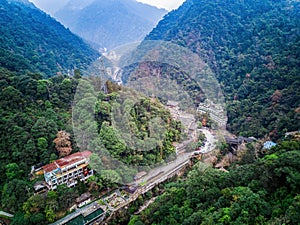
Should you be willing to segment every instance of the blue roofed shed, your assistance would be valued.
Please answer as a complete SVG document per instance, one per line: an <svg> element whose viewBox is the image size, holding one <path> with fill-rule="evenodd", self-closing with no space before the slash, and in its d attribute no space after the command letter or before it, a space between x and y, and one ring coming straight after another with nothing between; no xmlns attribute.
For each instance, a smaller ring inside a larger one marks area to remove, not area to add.
<svg viewBox="0 0 300 225"><path fill-rule="evenodd" d="M268 141L264 143L263 148L265 149L269 149L277 145L275 144L277 143L275 143L271 141Z"/></svg>

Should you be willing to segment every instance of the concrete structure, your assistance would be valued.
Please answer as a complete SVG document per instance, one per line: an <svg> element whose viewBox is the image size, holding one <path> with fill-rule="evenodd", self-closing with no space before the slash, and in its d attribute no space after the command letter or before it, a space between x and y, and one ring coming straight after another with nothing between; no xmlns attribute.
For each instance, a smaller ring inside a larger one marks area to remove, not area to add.
<svg viewBox="0 0 300 225"><path fill-rule="evenodd" d="M57 188L57 185L65 184L69 187L73 187L77 184L77 180L84 181L88 178L93 175L93 170L89 170L87 167L89 162L89 158L92 152L89 151L82 152L78 152L73 154L57 160L50 164L43 166L44 176L49 189L53 190Z"/></svg>
<svg viewBox="0 0 300 225"><path fill-rule="evenodd" d="M226 128L227 120L228 120L226 111L225 110L225 106L220 104L216 104L211 101L207 99L202 103L200 103L197 109L198 112L203 113L208 113L211 119L217 123L220 128L224 129Z"/></svg>
<svg viewBox="0 0 300 225"><path fill-rule="evenodd" d="M256 140L256 139L252 137L248 137L248 138L246 137L240 136L236 138L226 137L225 138L226 143L230 145L239 145L243 143L250 143Z"/></svg>
<svg viewBox="0 0 300 225"><path fill-rule="evenodd" d="M76 198L76 201L77 207L81 207L91 202L91 194L88 192L85 193L80 196L81 197Z"/></svg>
<svg viewBox="0 0 300 225"><path fill-rule="evenodd" d="M36 194L40 194L44 193L48 191L48 189L47 185L45 181L39 181L35 183L33 187L35 195Z"/></svg>

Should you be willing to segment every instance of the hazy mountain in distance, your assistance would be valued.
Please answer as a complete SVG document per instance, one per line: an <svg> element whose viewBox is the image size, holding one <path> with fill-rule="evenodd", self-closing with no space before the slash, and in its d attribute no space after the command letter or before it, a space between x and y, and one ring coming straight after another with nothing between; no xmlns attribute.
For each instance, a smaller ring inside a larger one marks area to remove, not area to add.
<svg viewBox="0 0 300 225"><path fill-rule="evenodd" d="M163 9L158 9L158 8L131 0L84 0L86 1L78 0L70 0L64 7L54 14L54 17L72 31L85 39L97 45L102 48L104 47L110 49L124 44L142 40L155 26L161 18L165 15L167 11Z"/></svg>
<svg viewBox="0 0 300 225"><path fill-rule="evenodd" d="M46 12L47 13L51 15L52 15L63 7L67 4L69 0L29 0L32 2L39 8Z"/></svg>
<svg viewBox="0 0 300 225"><path fill-rule="evenodd" d="M32 72L40 72L47 76L52 76L59 72L66 72L74 68L79 68L84 69L97 58L99 54L87 44L82 39L71 32L58 22L26 0L0 0L0 52L0 67L4 67L12 71L19 71L28 70Z"/></svg>

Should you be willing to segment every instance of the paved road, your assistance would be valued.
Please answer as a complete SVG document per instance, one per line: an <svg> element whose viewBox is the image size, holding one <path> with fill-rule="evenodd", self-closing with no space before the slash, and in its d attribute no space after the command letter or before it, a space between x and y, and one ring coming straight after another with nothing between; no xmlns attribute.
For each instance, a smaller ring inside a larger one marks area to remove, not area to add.
<svg viewBox="0 0 300 225"><path fill-rule="evenodd" d="M147 175L136 181L136 184L142 184L146 182L151 179L151 180L155 178L155 176L161 177L158 175L162 175L172 170L178 166L179 165L189 160L189 159L192 154L192 152L188 153L183 153L179 154L175 160L165 165L160 166L153 169L149 171Z"/></svg>
<svg viewBox="0 0 300 225"><path fill-rule="evenodd" d="M195 153L193 152L183 152L178 154L176 159L166 165L160 166L151 170L147 175L136 181L137 184L141 184L146 183L150 180L153 182L157 182L157 180L169 172L188 161L190 157ZM198 130L202 131L205 135L207 140L205 144L201 149L200 151L194 151L196 152L203 153L207 153L214 150L215 149L217 140L215 136L208 129L204 128Z"/></svg>

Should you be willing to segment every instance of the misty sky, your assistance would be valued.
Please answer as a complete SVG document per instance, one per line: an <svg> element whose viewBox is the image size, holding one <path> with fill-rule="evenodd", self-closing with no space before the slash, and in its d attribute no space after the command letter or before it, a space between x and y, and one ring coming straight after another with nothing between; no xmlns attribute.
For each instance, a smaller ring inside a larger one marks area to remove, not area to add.
<svg viewBox="0 0 300 225"><path fill-rule="evenodd" d="M185 0L137 0L137 1L149 4L149 5L153 5L158 7L159 8L164 8L168 10L170 10L178 8Z"/></svg>
<svg viewBox="0 0 300 225"><path fill-rule="evenodd" d="M36 6L47 12L51 14L58 10L60 8L64 6L69 0L28 0L32 2L36 5ZM168 10L170 10L178 8L185 0L137 0L137 1L149 4L155 6L159 8L164 8Z"/></svg>

